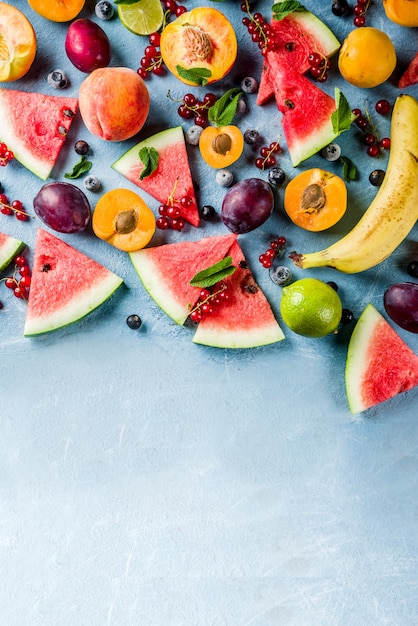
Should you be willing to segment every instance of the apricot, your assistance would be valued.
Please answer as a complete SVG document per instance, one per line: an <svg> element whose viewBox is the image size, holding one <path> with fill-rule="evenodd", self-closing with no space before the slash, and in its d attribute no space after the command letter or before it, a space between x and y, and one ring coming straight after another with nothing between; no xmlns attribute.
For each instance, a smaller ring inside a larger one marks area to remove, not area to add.
<svg viewBox="0 0 418 626"><path fill-rule="evenodd" d="M161 33L160 49L163 60L169 70L181 81L190 85L202 85L220 80L230 71L235 62L237 55L237 41L234 29L228 19L218 9L203 7L198 7L184 13L168 24Z"/></svg>
<svg viewBox="0 0 418 626"><path fill-rule="evenodd" d="M418 27L418 0L383 0L383 6L387 17L393 22L402 26L409 27Z"/></svg>
<svg viewBox="0 0 418 626"><path fill-rule="evenodd" d="M319 168L313 168L300 173L287 184L284 195L284 208L286 213L295 224L306 230L315 232L324 230L333 226L343 217L347 207L347 192L345 183L339 176Z"/></svg>
<svg viewBox="0 0 418 626"><path fill-rule="evenodd" d="M0 82L11 82L19 79L26 75L35 59L37 44L35 32L31 24L24 14L19 10L8 4L0 2Z"/></svg>
<svg viewBox="0 0 418 626"><path fill-rule="evenodd" d="M28 3L34 11L43 17L51 21L58 22L66 22L72 20L80 13L84 6L86 0L28 0Z"/></svg>
<svg viewBox="0 0 418 626"><path fill-rule="evenodd" d="M156 221L152 211L138 194L130 190L122 188L118 188L107 192L100 198L93 212L92 225L95 235L120 250L128 252L132 252L143 248L149 243L156 229Z"/></svg>
<svg viewBox="0 0 418 626"><path fill-rule="evenodd" d="M219 169L227 167L239 159L243 151L244 145L244 139L241 130L237 127L233 125L223 127L213 126L207 126L201 133L199 141L199 149L202 157L207 164L212 168Z"/></svg>
<svg viewBox="0 0 418 626"><path fill-rule="evenodd" d="M344 41L339 52L338 65L341 74L345 80L356 87L365 88L373 88L385 82L391 75L396 67L397 59L395 47L387 34L380 30L372 27L353 28Z"/></svg>
<svg viewBox="0 0 418 626"><path fill-rule="evenodd" d="M124 67L105 67L94 70L81 84L79 91L79 109L83 120L86 126L91 133L107 141L122 141L130 138L140 131L148 116L150 105L150 98L148 90L142 78L132 69Z"/></svg>

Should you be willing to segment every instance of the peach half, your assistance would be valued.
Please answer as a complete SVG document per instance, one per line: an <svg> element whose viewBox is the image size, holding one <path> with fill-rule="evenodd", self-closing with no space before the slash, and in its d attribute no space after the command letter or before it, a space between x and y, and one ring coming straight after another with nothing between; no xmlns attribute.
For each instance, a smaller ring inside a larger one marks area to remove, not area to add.
<svg viewBox="0 0 418 626"><path fill-rule="evenodd" d="M35 32L31 24L24 14L19 10L8 4L0 2L0 82L11 82L22 78L29 70L34 60L36 53L37 44Z"/></svg>
<svg viewBox="0 0 418 626"><path fill-rule="evenodd" d="M66 22L72 20L80 13L84 6L86 0L28 0L28 3L34 11L46 19L56 22Z"/></svg>
<svg viewBox="0 0 418 626"><path fill-rule="evenodd" d="M148 90L142 78L132 69L124 67L106 67L96 69L81 83L79 91L79 110L85 125L91 133L107 141L123 141L130 138L140 131L148 116L150 105L150 98Z"/></svg>
<svg viewBox="0 0 418 626"><path fill-rule="evenodd" d="M161 34L160 49L163 60L170 72L183 82L190 85L203 85L219 81L230 71L234 64L237 56L237 41L234 29L228 19L218 9L203 7L197 7L179 16L165 27Z"/></svg>

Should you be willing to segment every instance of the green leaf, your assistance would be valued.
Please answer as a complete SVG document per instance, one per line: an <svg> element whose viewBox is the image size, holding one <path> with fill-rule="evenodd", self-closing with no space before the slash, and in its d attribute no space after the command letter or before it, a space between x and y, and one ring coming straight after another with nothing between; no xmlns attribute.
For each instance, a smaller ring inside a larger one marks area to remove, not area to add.
<svg viewBox="0 0 418 626"><path fill-rule="evenodd" d="M140 180L142 180L146 177L150 176L157 168L159 159L159 153L154 147L146 147L141 148L139 152L139 157L144 166L140 174Z"/></svg>
<svg viewBox="0 0 418 626"><path fill-rule="evenodd" d="M217 126L226 126L230 125L236 112L239 98L242 92L240 88L232 88L220 97L208 111L208 118L211 123Z"/></svg>
<svg viewBox="0 0 418 626"><path fill-rule="evenodd" d="M339 88L335 88L335 95L336 109L331 116L331 120L334 132L338 135L347 130L351 127L351 125L356 118L357 117L353 114L349 104L346 98Z"/></svg>
<svg viewBox="0 0 418 626"><path fill-rule="evenodd" d="M72 172L63 174L66 179L75 179L86 173L90 170L92 166L92 162L88 161L86 156L83 155L80 159L74 166Z"/></svg>
<svg viewBox="0 0 418 626"><path fill-rule="evenodd" d="M190 284L197 287L206 288L214 285L233 273L237 269L232 263L232 257L228 256L211 266L199 272L191 279Z"/></svg>
<svg viewBox="0 0 418 626"><path fill-rule="evenodd" d="M187 69L177 64L176 69L180 77L193 83L201 86L205 86L212 74L210 70L206 68L195 68Z"/></svg>
<svg viewBox="0 0 418 626"><path fill-rule="evenodd" d="M294 12L307 12L308 10L297 0L284 0L281 2L275 3L272 7L272 15L273 19L280 20L284 19L288 15Z"/></svg>
<svg viewBox="0 0 418 626"><path fill-rule="evenodd" d="M353 162L347 157L341 155L340 160L343 166L343 176L346 181L351 181L356 180L358 176L358 172L357 168Z"/></svg>
<svg viewBox="0 0 418 626"><path fill-rule="evenodd" d="M140 0L114 0L114 3L118 5L128 5L133 4L139 1Z"/></svg>

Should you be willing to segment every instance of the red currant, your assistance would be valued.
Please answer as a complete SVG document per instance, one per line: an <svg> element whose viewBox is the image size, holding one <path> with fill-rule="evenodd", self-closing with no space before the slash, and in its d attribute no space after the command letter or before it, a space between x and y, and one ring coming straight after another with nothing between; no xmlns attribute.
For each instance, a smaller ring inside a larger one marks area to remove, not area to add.
<svg viewBox="0 0 418 626"><path fill-rule="evenodd" d="M390 149L391 141L389 137L385 137L380 140L379 144L382 149L388 150Z"/></svg>
<svg viewBox="0 0 418 626"><path fill-rule="evenodd" d="M367 154L371 157L377 157L379 154L379 149L378 145L375 144L370 146L367 149Z"/></svg>
<svg viewBox="0 0 418 626"><path fill-rule="evenodd" d="M391 108L391 105L389 101L385 99L381 99L376 102L375 107L376 112L382 115L384 115L388 114Z"/></svg>

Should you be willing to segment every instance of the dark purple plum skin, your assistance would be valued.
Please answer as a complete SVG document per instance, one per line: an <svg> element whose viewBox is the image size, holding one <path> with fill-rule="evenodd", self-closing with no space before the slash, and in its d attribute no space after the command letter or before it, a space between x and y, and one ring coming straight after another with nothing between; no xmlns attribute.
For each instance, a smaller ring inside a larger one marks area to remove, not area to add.
<svg viewBox="0 0 418 626"><path fill-rule="evenodd" d="M61 182L52 182L44 185L35 196L33 204L36 215L48 226L55 231L63 233L73 233L83 231L89 223L91 218L91 209L90 204L85 194L77 187L71 183Z"/></svg>
<svg viewBox="0 0 418 626"><path fill-rule="evenodd" d="M263 180L258 178L249 178L238 182L229 189L225 196L222 204L221 217L224 224L231 232L238 234L243 234L251 231L262 225L272 213L274 206L274 195L269 184Z"/></svg>
<svg viewBox="0 0 418 626"><path fill-rule="evenodd" d="M106 33L101 27L91 20L80 18L71 23L66 34L65 45L65 50L68 57L71 62L76 68L85 73L90 73L96 69L109 66L111 56L111 49L110 42Z"/></svg>
<svg viewBox="0 0 418 626"><path fill-rule="evenodd" d="M392 284L384 293L384 306L386 311L389 316L397 325L406 330L413 333L418 333L418 283L407 282Z"/></svg>

